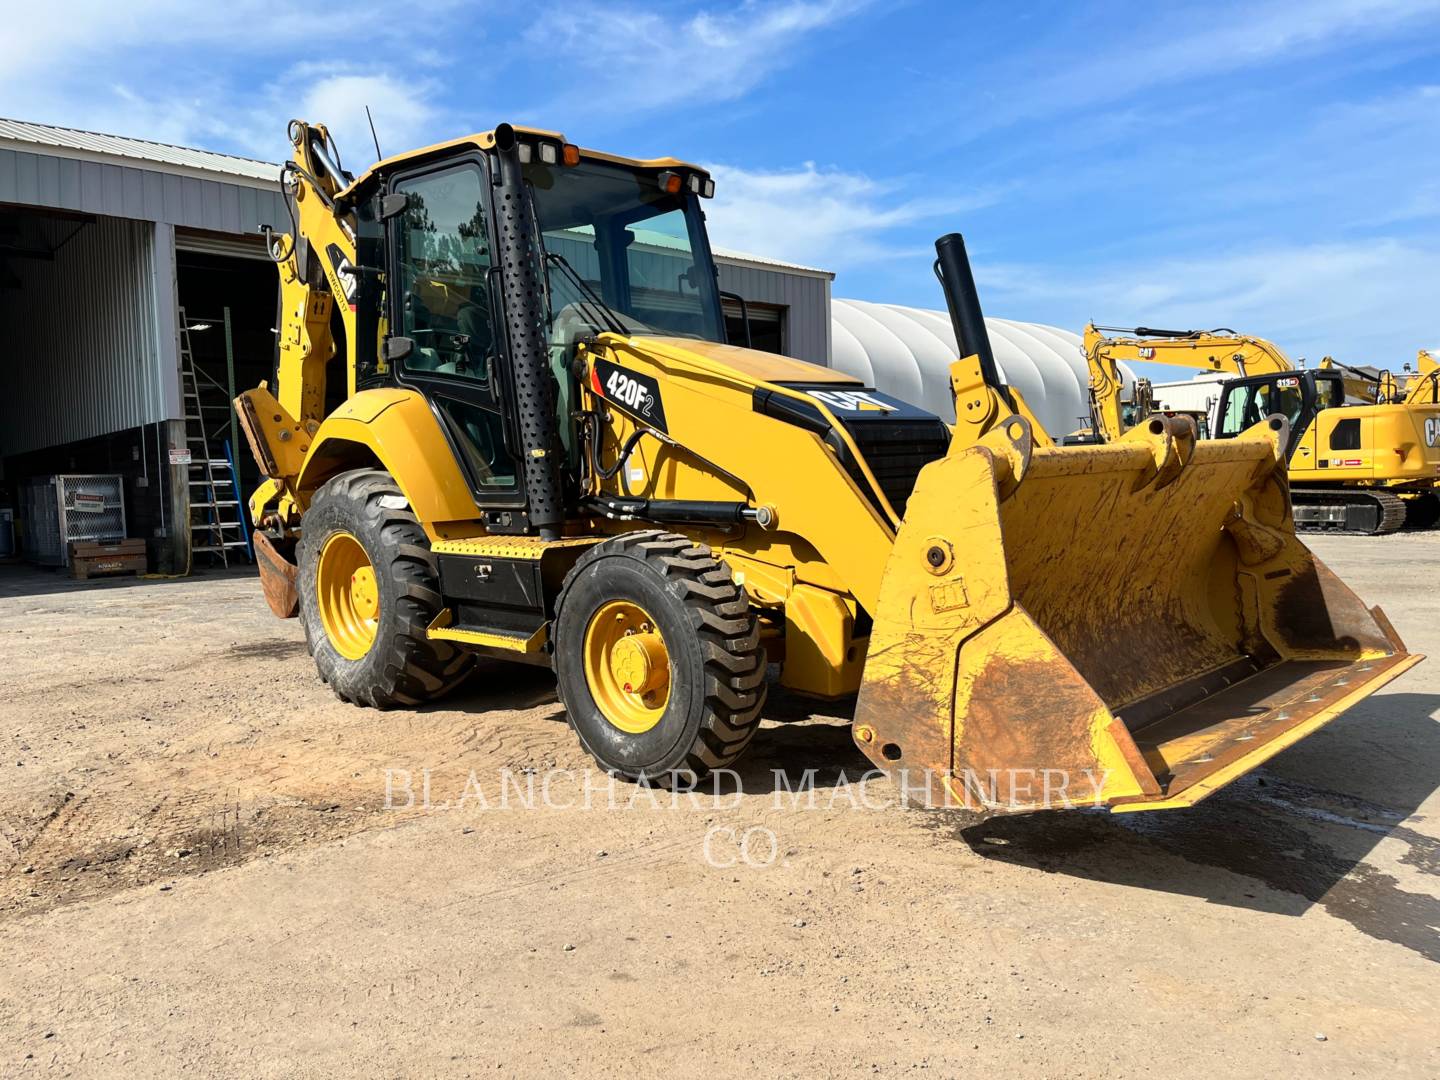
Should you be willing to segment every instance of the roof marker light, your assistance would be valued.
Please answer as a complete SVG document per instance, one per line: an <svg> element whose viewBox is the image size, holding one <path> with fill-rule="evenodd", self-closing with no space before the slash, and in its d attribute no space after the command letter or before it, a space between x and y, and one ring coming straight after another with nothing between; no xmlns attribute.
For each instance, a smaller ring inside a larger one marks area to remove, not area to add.
<svg viewBox="0 0 1440 1080"><path fill-rule="evenodd" d="M559 152L557 146L551 143L543 142L539 144L539 156L542 163L548 165L553 165L557 164Z"/></svg>

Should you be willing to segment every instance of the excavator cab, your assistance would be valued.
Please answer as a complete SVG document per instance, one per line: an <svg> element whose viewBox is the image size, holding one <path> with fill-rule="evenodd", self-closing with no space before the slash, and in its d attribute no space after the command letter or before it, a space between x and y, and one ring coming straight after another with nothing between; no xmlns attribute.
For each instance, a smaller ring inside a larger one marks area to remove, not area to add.
<svg viewBox="0 0 1440 1080"><path fill-rule="evenodd" d="M1286 447L1287 459L1312 422L1322 397L1328 400L1332 395L1331 383L1340 388L1339 377L1318 382L1312 372L1293 372L1233 379L1224 384L1216 412L1215 438L1235 438L1272 415L1282 415L1288 423L1290 446Z"/></svg>

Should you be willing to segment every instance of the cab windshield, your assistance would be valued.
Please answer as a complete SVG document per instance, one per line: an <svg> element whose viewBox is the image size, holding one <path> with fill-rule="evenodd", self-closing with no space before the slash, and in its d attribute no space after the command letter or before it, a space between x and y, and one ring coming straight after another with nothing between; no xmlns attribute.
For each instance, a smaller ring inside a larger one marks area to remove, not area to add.
<svg viewBox="0 0 1440 1080"><path fill-rule="evenodd" d="M549 262L547 266L551 344L568 347L579 335L612 329L564 267L555 265L557 255L631 331L724 341L716 279L696 197L688 192L669 194L661 189L655 173L637 173L620 166L586 161L572 168L534 163L524 166L524 177L531 192Z"/></svg>
<svg viewBox="0 0 1440 1080"><path fill-rule="evenodd" d="M1300 377L1280 375L1249 382L1231 383L1224 397L1218 420L1217 438L1235 437L1274 414L1285 415L1293 429L1297 427L1304 408L1304 396Z"/></svg>

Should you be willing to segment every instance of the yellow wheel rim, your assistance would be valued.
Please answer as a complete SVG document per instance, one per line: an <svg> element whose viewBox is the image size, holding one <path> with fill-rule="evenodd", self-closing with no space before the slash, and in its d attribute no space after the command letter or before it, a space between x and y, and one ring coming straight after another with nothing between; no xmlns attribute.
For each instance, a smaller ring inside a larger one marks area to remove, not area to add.
<svg viewBox="0 0 1440 1080"><path fill-rule="evenodd" d="M359 660L366 655L376 639L380 604L375 570L364 548L356 537L346 532L338 532L326 540L318 560L316 582L319 614L328 639L339 654L349 660Z"/></svg>
<svg viewBox="0 0 1440 1080"><path fill-rule="evenodd" d="M584 650L585 675L594 700L605 718L619 730L640 735L656 726L664 714L669 699L671 676L668 650L654 620L642 607L629 601L615 600L602 605L592 617L585 631Z"/></svg>

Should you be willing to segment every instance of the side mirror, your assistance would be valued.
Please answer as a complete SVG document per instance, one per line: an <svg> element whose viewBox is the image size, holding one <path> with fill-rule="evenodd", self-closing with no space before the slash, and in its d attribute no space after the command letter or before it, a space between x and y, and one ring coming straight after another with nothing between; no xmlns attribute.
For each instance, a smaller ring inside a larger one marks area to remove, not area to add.
<svg viewBox="0 0 1440 1080"><path fill-rule="evenodd" d="M378 216L380 221L386 221L404 212L408 208L409 198L407 194L399 193L391 193L381 196Z"/></svg>

